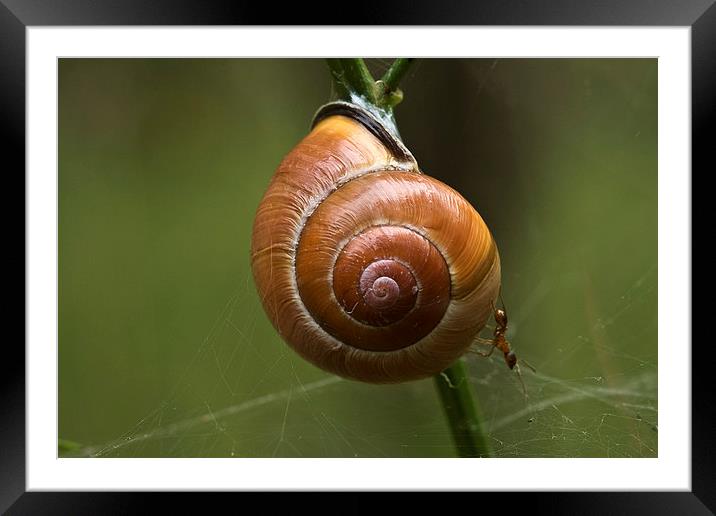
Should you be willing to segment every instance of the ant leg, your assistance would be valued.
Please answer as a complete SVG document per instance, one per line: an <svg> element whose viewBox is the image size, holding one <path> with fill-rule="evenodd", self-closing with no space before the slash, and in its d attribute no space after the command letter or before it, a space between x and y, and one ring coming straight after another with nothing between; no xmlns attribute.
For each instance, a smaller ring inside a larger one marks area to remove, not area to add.
<svg viewBox="0 0 716 516"><path fill-rule="evenodd" d="M524 360L520 360L520 362L528 367L533 373L537 374L536 368Z"/></svg>
<svg viewBox="0 0 716 516"><path fill-rule="evenodd" d="M528 396L525 384L522 377L521 371L518 364L516 364L514 370L515 370L520 383L522 388L525 401L526 403L528 399Z"/></svg>
<svg viewBox="0 0 716 516"><path fill-rule="evenodd" d="M488 342L491 347L488 353L486 353L473 348L469 348L469 351L473 353L486 358L490 357L496 348L497 346L495 342L491 341L487 342L479 340L477 341L483 344L488 344Z"/></svg>

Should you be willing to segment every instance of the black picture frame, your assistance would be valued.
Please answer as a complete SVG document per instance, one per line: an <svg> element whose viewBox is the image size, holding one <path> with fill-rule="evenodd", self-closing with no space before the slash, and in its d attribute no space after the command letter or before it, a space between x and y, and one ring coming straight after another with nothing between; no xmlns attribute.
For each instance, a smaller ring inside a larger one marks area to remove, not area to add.
<svg viewBox="0 0 716 516"><path fill-rule="evenodd" d="M348 19L341 15L311 13L308 5L284 3L280 7L224 1L132 0L0 0L0 102L4 179L16 178L18 191L6 185L6 200L25 192L25 29L30 26L53 25L201 25L294 24L298 19L309 25L323 24L456 25L691 26L692 117L692 179L700 169L702 176L714 167L708 162L713 124L708 115L716 112L716 7L713 0L590 0L577 3L572 0L486 0L456 3L381 2L378 8L362 3ZM450 502L480 507L465 497L492 496L498 507L554 514L710 514L716 511L716 428L710 384L713 351L708 341L693 339L697 346L692 351L692 383L692 492L586 493L462 494ZM25 487L25 345L18 339L6 337L2 353L2 374L0 378L0 512L11 514L84 514L133 513L147 511L147 495L158 499L169 513L169 496L132 493L27 493ZM344 502L347 512L363 512L380 501L366 499ZM302 499L320 506L331 506L323 496L302 495ZM186 496L170 497L188 509ZM422 495L410 498L422 505ZM27 259L23 246L22 264Z"/></svg>

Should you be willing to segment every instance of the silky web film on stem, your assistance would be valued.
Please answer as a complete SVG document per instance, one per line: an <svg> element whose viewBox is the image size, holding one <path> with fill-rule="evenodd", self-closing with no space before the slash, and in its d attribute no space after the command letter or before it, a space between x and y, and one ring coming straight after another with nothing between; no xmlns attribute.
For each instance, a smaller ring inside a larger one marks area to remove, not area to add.
<svg viewBox="0 0 716 516"><path fill-rule="evenodd" d="M657 254L629 247L632 236L644 230L630 213L618 212L641 199L643 189L656 198L656 170L648 146L646 158L633 157L648 135L655 134L642 97L655 89L655 63L635 67L608 63L573 63L575 80L568 84L560 79L565 63L485 59L470 61L434 83L439 92L445 80L467 100L459 105L435 106L416 84L432 76L433 64L419 59L401 84L406 99L395 111L402 136L424 171L456 188L478 209L495 236L503 264L503 293L509 319L507 337L518 357L537 367L537 373L521 368L528 396L526 401L519 382L497 351L488 359L469 353L465 357L471 388L480 405L486 431L496 457L657 457L658 425L656 332ZM212 306L195 326L202 328L177 367L154 392L146 392L147 404L135 396L107 401L103 409L109 412L120 403L128 418L94 438L61 433L59 437L82 442L80 446L60 456L93 457L456 457L456 450L437 394L431 379L393 385L370 385L338 378L307 364L278 338L261 309L248 266L221 291L198 300ZM579 110L553 141L555 148L520 138L521 132L544 135L545 107L523 96L527 89L550 107L551 122ZM437 114L451 120L450 136L438 127L422 140L409 131L411 118L433 120ZM484 137L495 136L495 156L478 147L472 158L475 125ZM654 185L639 182L607 160L622 159L625 172L636 165L654 170L643 173ZM270 166L250 185L256 202L268 183ZM154 335L168 348L181 336L160 327ZM596 101L607 86L613 109L603 116ZM506 166L528 171L521 178L505 179L496 172ZM222 260L213 248L197 248L199 259ZM201 286L202 279L177 275L178 288L190 281ZM141 181L141 187L163 192L168 186ZM272 151L273 167L290 146ZM582 162L585 141L598 147ZM392 60L368 63L384 71ZM494 320L479 335L491 339ZM74 227L61 232L61 242L67 242ZM443 165L435 156L446 152L451 158ZM60 165L60 186L70 167ZM460 174L444 175L450 166L460 167ZM656 229L655 211L644 216ZM67 380L61 361L60 390ZM619 137L607 133L612 126L621 128ZM624 234L607 234L614 223ZM248 234L237 245L249 250ZM475 169L462 171L467 156ZM243 82L244 67L239 62L237 75ZM105 381L118 383L124 379L109 375ZM127 339L138 338L127 325ZM93 95L110 95L99 86ZM102 360L114 360L109 348ZM545 161L532 163L536 153ZM207 186L206 197L216 194Z"/></svg>

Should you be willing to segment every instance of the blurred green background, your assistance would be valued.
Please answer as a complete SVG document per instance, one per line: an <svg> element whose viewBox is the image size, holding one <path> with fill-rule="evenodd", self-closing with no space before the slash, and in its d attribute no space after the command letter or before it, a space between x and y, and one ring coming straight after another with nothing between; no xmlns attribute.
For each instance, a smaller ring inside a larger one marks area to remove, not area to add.
<svg viewBox="0 0 716 516"><path fill-rule="evenodd" d="M249 267L250 233L255 209L280 159L307 133L312 114L333 95L325 61L296 59L61 59L59 63L59 436L81 444L64 454L77 456L456 457L449 431L431 379L391 386L366 385L333 377L298 358L278 337L259 305ZM415 64L401 85L406 99L395 111L402 137L425 172L453 186L475 205L492 230L502 255L504 299L510 315L509 337L518 355L537 367L537 374L524 370L529 399L526 403L518 382L497 353L491 360L469 355L466 362L497 457L652 457L657 455L657 65L656 59L424 59ZM392 61L368 60L376 76Z"/></svg>

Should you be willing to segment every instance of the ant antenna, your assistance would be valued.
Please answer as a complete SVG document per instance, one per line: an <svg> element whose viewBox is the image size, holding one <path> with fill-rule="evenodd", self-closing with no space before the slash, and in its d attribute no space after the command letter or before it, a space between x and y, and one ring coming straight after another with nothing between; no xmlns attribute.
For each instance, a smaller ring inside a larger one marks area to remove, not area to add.
<svg viewBox="0 0 716 516"><path fill-rule="evenodd" d="M502 309L506 316L507 316L507 312L502 293L501 287L500 286L499 297L500 301L502 305ZM494 304L493 305L494 307Z"/></svg>

